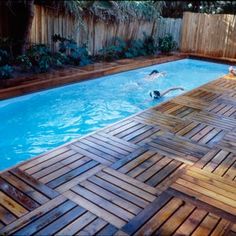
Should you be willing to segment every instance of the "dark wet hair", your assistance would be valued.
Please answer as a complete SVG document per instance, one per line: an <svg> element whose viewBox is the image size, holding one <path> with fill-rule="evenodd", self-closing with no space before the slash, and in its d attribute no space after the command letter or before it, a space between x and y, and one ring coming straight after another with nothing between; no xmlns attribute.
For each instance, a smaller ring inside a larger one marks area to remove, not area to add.
<svg viewBox="0 0 236 236"><path fill-rule="evenodd" d="M155 98L153 99L157 99L161 97L161 95L159 91L157 90L155 90L149 93L150 97Z"/></svg>
<svg viewBox="0 0 236 236"><path fill-rule="evenodd" d="M156 74L154 73L159 73L159 71L157 70L153 70L149 75Z"/></svg>

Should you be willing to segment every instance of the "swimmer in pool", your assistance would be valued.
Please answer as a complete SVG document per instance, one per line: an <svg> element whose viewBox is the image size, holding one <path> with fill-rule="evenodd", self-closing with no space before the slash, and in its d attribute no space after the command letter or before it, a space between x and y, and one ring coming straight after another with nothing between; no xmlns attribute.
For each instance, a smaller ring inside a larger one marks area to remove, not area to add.
<svg viewBox="0 0 236 236"><path fill-rule="evenodd" d="M229 71L232 75L236 76L236 69L232 68L234 67L232 66L229 67Z"/></svg>
<svg viewBox="0 0 236 236"><path fill-rule="evenodd" d="M145 77L145 80L152 81L153 81L158 78L161 77L162 77L166 76L166 73L164 72L160 72L157 70L153 70L149 75Z"/></svg>
<svg viewBox="0 0 236 236"><path fill-rule="evenodd" d="M157 90L155 90L149 93L150 97L152 97L154 99L159 99L168 93L175 90L182 90L183 92L184 88L180 87L174 87L169 89L168 89L162 92L161 92Z"/></svg>

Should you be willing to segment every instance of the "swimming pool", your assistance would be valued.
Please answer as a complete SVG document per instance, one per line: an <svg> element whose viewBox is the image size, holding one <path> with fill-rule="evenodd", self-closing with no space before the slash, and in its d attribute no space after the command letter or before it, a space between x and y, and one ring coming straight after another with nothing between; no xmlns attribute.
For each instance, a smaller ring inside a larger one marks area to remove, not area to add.
<svg viewBox="0 0 236 236"><path fill-rule="evenodd" d="M168 94L163 98L157 101L151 100L148 92L156 89L161 91L174 86L182 86L187 91L197 87L221 76L227 73L228 65L219 64L189 59L184 59L178 61L170 62L108 76L97 79L35 93L11 99L0 101L0 145L1 155L0 170L1 170L40 154L48 150L82 136L152 106L176 96L184 91L175 91ZM154 81L147 81L143 78L154 69L167 72L167 76Z"/></svg>

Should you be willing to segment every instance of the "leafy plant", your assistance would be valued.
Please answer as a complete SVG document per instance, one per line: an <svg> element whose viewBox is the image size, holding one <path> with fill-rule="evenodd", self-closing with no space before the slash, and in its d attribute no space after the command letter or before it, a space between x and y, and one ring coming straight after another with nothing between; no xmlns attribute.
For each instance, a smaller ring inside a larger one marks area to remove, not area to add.
<svg viewBox="0 0 236 236"><path fill-rule="evenodd" d="M135 40L130 41L128 44L127 52L125 54L126 57L131 58L141 56L152 55L156 53L157 47L154 38L151 36L147 36L145 32L144 34L144 38L142 41L141 39Z"/></svg>
<svg viewBox="0 0 236 236"><path fill-rule="evenodd" d="M2 66L8 64L9 62L10 57L7 51L5 50L0 49L0 66Z"/></svg>
<svg viewBox="0 0 236 236"><path fill-rule="evenodd" d="M5 37L0 37L0 49L6 51L8 54L8 60L13 59L13 47L16 43L15 40L11 39L13 38Z"/></svg>
<svg viewBox="0 0 236 236"><path fill-rule="evenodd" d="M66 50L69 49L73 48L77 46L75 41L72 39L66 38L59 35L61 34L55 34L53 35L52 36L52 41L55 43L59 42L59 52L64 53L66 53Z"/></svg>
<svg viewBox="0 0 236 236"><path fill-rule="evenodd" d="M133 40L128 43L129 46L128 47L126 52L125 53L125 57L130 58L141 56L147 55L146 54L146 50L145 52L144 44L142 40L138 39L139 40Z"/></svg>
<svg viewBox="0 0 236 236"><path fill-rule="evenodd" d="M143 46L146 52L146 55L153 55L155 54L157 50L157 46L155 40L152 36L148 36L144 31L144 37Z"/></svg>
<svg viewBox="0 0 236 236"><path fill-rule="evenodd" d="M91 63L91 62L88 50L86 44L81 45L83 46L78 46L76 42L72 39L66 38L56 34L52 36L52 37L53 42L55 43L59 42L59 52L62 58L63 56L64 58L65 60L67 56L67 58L68 59L63 61L71 64L78 65L82 66ZM62 53L63 54L65 55L62 56Z"/></svg>
<svg viewBox="0 0 236 236"><path fill-rule="evenodd" d="M12 66L6 65L2 66L0 66L0 79L8 79L12 77L12 74L13 70Z"/></svg>
<svg viewBox="0 0 236 236"><path fill-rule="evenodd" d="M156 52L157 48L154 38L151 36L147 36L144 32L144 38L143 40L139 39L135 40L131 40L127 42L119 38L112 39L115 43L104 48L99 51L100 58L104 60L114 60L124 58L132 58L140 56L152 55Z"/></svg>
<svg viewBox="0 0 236 236"><path fill-rule="evenodd" d="M177 45L177 44L173 39L172 35L169 34L164 37L162 38L159 38L159 44L158 49L162 52L167 53L175 49L176 49Z"/></svg>
<svg viewBox="0 0 236 236"><path fill-rule="evenodd" d="M17 57L17 62L20 66L23 72L24 70L25 72L31 70L33 65L32 64L29 57L26 55L24 54Z"/></svg>
<svg viewBox="0 0 236 236"><path fill-rule="evenodd" d="M66 64L68 64L68 58L65 54L60 52L57 52L53 54L52 57L53 65L57 67L61 67Z"/></svg>
<svg viewBox="0 0 236 236"><path fill-rule="evenodd" d="M72 48L70 48L70 53L69 58L70 56L71 61L73 64L83 66L89 64L91 62L89 56L89 55L86 44L85 44L80 47L77 46L77 45Z"/></svg>
<svg viewBox="0 0 236 236"><path fill-rule="evenodd" d="M120 38L114 38L112 41L116 42L112 45L110 45L100 50L99 49L99 53L102 59L107 61L117 59L124 58L127 49L127 45L125 41Z"/></svg>
<svg viewBox="0 0 236 236"><path fill-rule="evenodd" d="M35 44L37 45L33 45L26 51L26 55L24 57L24 62L28 65L32 64L32 68L37 72L45 72L49 70L49 69L53 64L52 54L51 53L49 47L44 44ZM24 65L25 67L25 64Z"/></svg>

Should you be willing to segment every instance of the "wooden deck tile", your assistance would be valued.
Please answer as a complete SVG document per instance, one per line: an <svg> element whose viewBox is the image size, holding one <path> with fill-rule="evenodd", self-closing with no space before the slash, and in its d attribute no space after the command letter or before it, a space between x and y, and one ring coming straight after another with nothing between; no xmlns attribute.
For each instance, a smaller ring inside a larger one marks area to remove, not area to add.
<svg viewBox="0 0 236 236"><path fill-rule="evenodd" d="M202 110L209 106L210 102L204 100L200 98L196 98L190 97L186 95L181 95L183 96L179 96L173 99L173 102L189 107L196 109Z"/></svg>
<svg viewBox="0 0 236 236"><path fill-rule="evenodd" d="M28 172L27 170L37 166L38 165L43 165L44 162L46 161L57 162L58 159L57 159L59 155L59 159L61 155L68 155L67 154L68 152L72 153L71 152L67 147L63 147L58 149L57 149L43 155L38 158L34 159L22 164L19 168L23 171ZM63 156L62 160L65 157ZM47 164L45 165L46 167L47 165Z"/></svg>
<svg viewBox="0 0 236 236"><path fill-rule="evenodd" d="M236 153L236 139L235 130L234 132L230 132L226 134L219 144L219 148L220 147L222 148L230 151Z"/></svg>
<svg viewBox="0 0 236 236"><path fill-rule="evenodd" d="M235 119L236 117L236 101L234 102L231 101L233 100L223 99L218 99L216 103L214 103L206 109L209 112L223 116L230 117Z"/></svg>
<svg viewBox="0 0 236 236"><path fill-rule="evenodd" d="M103 135L106 134L110 137L112 136L120 139L126 141L129 145L129 143L138 144L145 142L144 140L157 133L160 131L160 127L156 127L152 124L147 124L140 119L141 120L134 118L135 119L130 118L132 119L125 120L124 122L120 122L113 127L109 127L109 128L104 130Z"/></svg>
<svg viewBox="0 0 236 236"><path fill-rule="evenodd" d="M200 89L196 89L187 93L186 96L199 99L199 98L204 101L208 102L212 102L213 101L221 96L221 94L213 92L214 91L205 91L204 89L198 88Z"/></svg>
<svg viewBox="0 0 236 236"><path fill-rule="evenodd" d="M188 106L178 104L171 101L169 101L165 103L160 105L160 106L155 107L154 109L161 112L175 116L180 118L184 118L188 116L189 115L195 115L193 114L200 111L200 109L193 108Z"/></svg>
<svg viewBox="0 0 236 236"><path fill-rule="evenodd" d="M200 205L219 215L222 217L232 221L232 222L236 222L236 186L234 182L230 180L223 178L204 170L201 170L195 167L190 167L192 168L187 168L171 187L174 191L178 192L177 196L180 197L182 196L183 198Z"/></svg>
<svg viewBox="0 0 236 236"><path fill-rule="evenodd" d="M188 202L169 193L164 192L154 201L137 216L130 221L129 223L122 227L122 231L123 231L129 235L223 235L224 233L229 231L230 224L231 222L217 215Z"/></svg>
<svg viewBox="0 0 236 236"><path fill-rule="evenodd" d="M220 80L212 81L210 84L212 85L226 89L226 90L233 89L235 90L236 86L236 81L232 79L222 78Z"/></svg>
<svg viewBox="0 0 236 236"><path fill-rule="evenodd" d="M27 214L23 217L8 225L4 229L0 230L1 234L28 235L56 235L72 235L76 234L81 235L93 235L95 234L102 235L106 232L108 233L115 234L118 230L116 227L112 225L83 208L72 201L67 199L61 195L53 200L52 200L45 205Z"/></svg>
<svg viewBox="0 0 236 236"><path fill-rule="evenodd" d="M225 117L208 112L199 112L192 116L191 117L192 120L196 121L209 125L216 127L217 127L224 130L229 131L233 130L236 126L236 120L232 118L228 117Z"/></svg>
<svg viewBox="0 0 236 236"><path fill-rule="evenodd" d="M193 121L184 127L180 130L179 130L175 133L176 135L184 137L192 141L192 142L196 142L200 144L204 144L207 146L212 147L217 145L223 138L227 132L224 130L220 128L216 128L216 127L204 124L199 122Z"/></svg>
<svg viewBox="0 0 236 236"><path fill-rule="evenodd" d="M99 134L101 135L96 135L84 138L70 145L70 148L78 153L94 160L95 161L108 166L117 161L123 158L131 152L135 150L139 146L129 144L126 140L122 139L121 141L118 136L118 138L114 138L108 142L107 139L110 139L110 137L105 135Z"/></svg>
<svg viewBox="0 0 236 236"><path fill-rule="evenodd" d="M73 187L68 191L62 194L73 201L74 201L97 216L119 228L120 228L128 222L134 217L150 203L156 199L157 190L147 185L110 168L106 168L102 170L102 171Z"/></svg>
<svg viewBox="0 0 236 236"><path fill-rule="evenodd" d="M200 159L210 150L207 146L196 143L191 142L187 139L172 135L159 135L161 136L157 136L150 141L147 145L147 146L161 154L166 155L171 158L184 162L187 164L192 164L196 162Z"/></svg>
<svg viewBox="0 0 236 236"><path fill-rule="evenodd" d="M164 113L156 110L157 109L151 109L139 114L133 118L139 122L150 125L158 127L161 129L171 132L174 132L180 129L190 122L169 114Z"/></svg>
<svg viewBox="0 0 236 236"><path fill-rule="evenodd" d="M163 155L157 153L157 152L141 149L138 153L137 151L126 158L119 161L112 165L111 168L118 170L118 171L138 180L156 188L159 194L160 193L168 188L176 177L176 173L181 169L186 166L183 162L178 161Z"/></svg>
<svg viewBox="0 0 236 236"><path fill-rule="evenodd" d="M199 161L194 165L196 167L212 173L216 174L222 177L228 178L231 180L236 180L236 154L232 153L232 152L220 149L214 149L216 150L212 150L208 153Z"/></svg>

